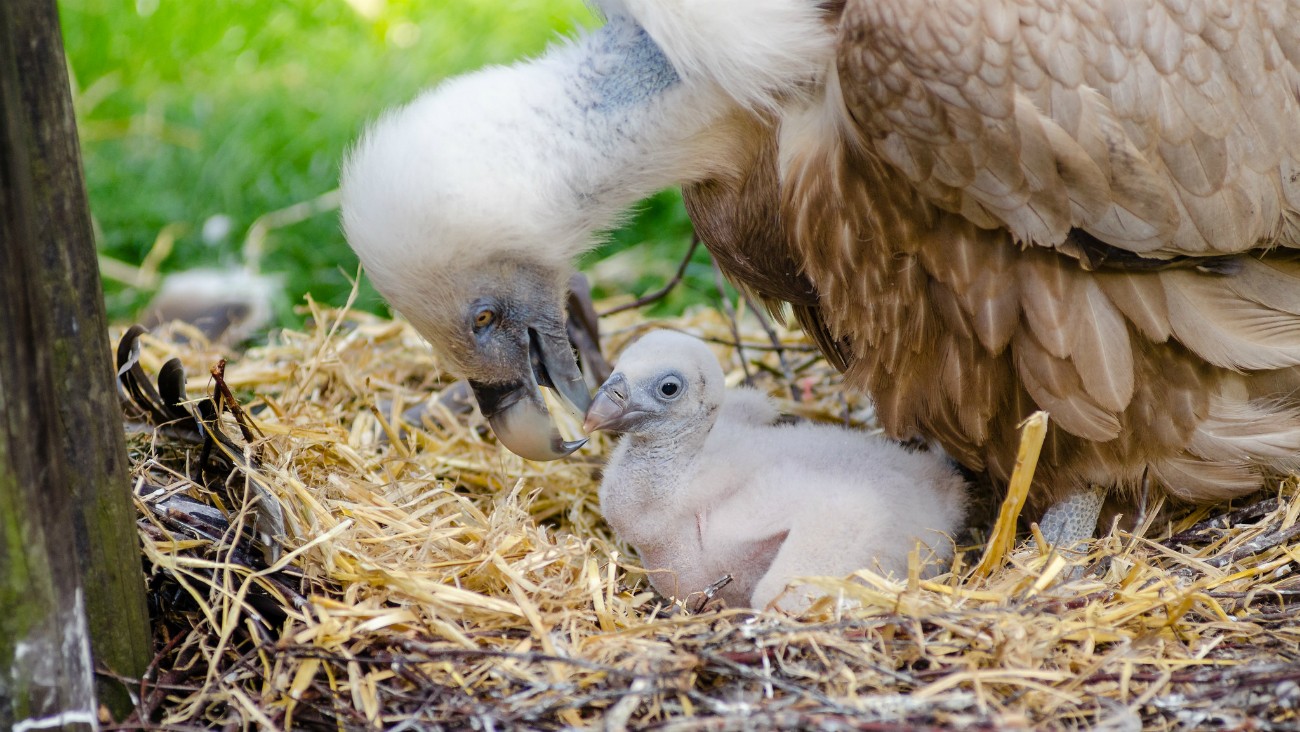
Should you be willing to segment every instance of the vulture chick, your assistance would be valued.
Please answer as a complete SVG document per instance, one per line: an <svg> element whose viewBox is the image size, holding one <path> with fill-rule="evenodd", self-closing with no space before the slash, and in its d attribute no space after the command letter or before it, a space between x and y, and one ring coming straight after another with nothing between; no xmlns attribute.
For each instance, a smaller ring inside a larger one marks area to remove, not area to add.
<svg viewBox="0 0 1300 732"><path fill-rule="evenodd" d="M862 568L905 577L909 552L922 543L921 559L949 560L954 550L950 536L961 527L967 487L951 463L935 453L911 452L878 436L823 424L775 424L779 414L765 396L751 389L724 390L724 373L707 346L696 338L672 331L654 331L640 338L621 355L615 372L595 394L584 427L624 433L605 469L599 492L601 511L618 536L636 548L655 588L663 595L681 597L704 589L729 573L733 580L718 593L731 606L764 607L782 595L780 606L790 611L805 608L816 592L804 586L782 597L786 585L797 576L844 575Z"/></svg>
<svg viewBox="0 0 1300 732"><path fill-rule="evenodd" d="M1030 498L1031 514L1079 496L1104 495L1129 513L1148 482L1154 493L1188 501L1217 501L1255 491L1270 477L1300 465L1300 0L601 0L606 24L535 59L454 78L374 123L351 151L341 177L345 232L379 290L436 346L451 369L469 378L505 446L533 457L558 457L570 449L552 428L535 385L553 383L581 408L577 370L563 338L563 286L577 256L633 202L664 186L680 182L696 229L726 274L770 304L791 303L793 314L856 388L868 390L891 437L936 439L955 459L1004 483L1014 466L1020 420L1042 408L1053 418Z"/></svg>

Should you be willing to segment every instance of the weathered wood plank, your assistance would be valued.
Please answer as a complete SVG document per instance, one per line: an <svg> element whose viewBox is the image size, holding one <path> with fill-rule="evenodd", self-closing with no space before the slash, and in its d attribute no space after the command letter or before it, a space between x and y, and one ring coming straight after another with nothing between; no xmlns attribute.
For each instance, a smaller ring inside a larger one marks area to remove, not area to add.
<svg viewBox="0 0 1300 732"><path fill-rule="evenodd" d="M40 311L35 279L25 276L35 265L30 214L35 211L26 180L31 163L17 142L11 79L6 73L0 81L0 219L0 316L6 327L0 330L0 681L0 728L14 729L37 720L61 720L53 728L83 728L94 722L96 709L88 636L71 527L71 487L62 463L62 449L54 420L53 375L48 349L41 346L49 331L48 318Z"/></svg>
<svg viewBox="0 0 1300 732"><path fill-rule="evenodd" d="M0 709L0 728L22 723L25 714L48 715L60 710L82 713L82 647L76 640L78 622L88 624L95 663L129 677L143 674L151 654L134 508L130 497L122 423L113 383L105 317L55 0L3 0L0 5L0 245L0 497L0 675L25 697L0 689L0 700L12 700L8 709ZM100 682L101 697L121 711L126 698L120 686Z"/></svg>

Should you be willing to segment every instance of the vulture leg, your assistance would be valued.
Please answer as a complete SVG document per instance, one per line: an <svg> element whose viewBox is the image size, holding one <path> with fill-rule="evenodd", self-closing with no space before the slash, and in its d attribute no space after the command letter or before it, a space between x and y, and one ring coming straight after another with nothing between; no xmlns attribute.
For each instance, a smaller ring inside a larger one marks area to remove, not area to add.
<svg viewBox="0 0 1300 732"><path fill-rule="evenodd" d="M1097 521L1102 508L1106 491L1101 486L1091 485L1076 490L1060 501L1050 507L1044 514L1039 524L1044 540L1051 546L1067 549L1082 541L1093 538L1096 530Z"/></svg>

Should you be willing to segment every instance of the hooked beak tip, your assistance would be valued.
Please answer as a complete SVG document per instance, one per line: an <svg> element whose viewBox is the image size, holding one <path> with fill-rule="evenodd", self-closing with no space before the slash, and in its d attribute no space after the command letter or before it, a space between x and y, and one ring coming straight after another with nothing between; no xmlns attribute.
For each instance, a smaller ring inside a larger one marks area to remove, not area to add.
<svg viewBox="0 0 1300 732"><path fill-rule="evenodd" d="M560 335L536 331L530 328L525 348L526 354L518 363L519 371L513 380L490 383L470 381L481 411L488 420L500 444L524 458L541 461L560 459L571 454L587 442L586 438L566 442L558 429L538 387L550 388L559 396L559 406L577 420L582 418L590 402L590 394L567 339Z"/></svg>
<svg viewBox="0 0 1300 732"><path fill-rule="evenodd" d="M619 425L626 412L626 400L612 394L608 384L612 382L608 381L596 394L587 410L583 424L584 433L590 434L596 430L615 428Z"/></svg>
<svg viewBox="0 0 1300 732"><path fill-rule="evenodd" d="M554 423L536 386L528 383L501 387L493 387L471 382L480 406L500 444L523 458L538 461L556 460L570 455L587 442L586 438L570 441L565 441Z"/></svg>
<svg viewBox="0 0 1300 732"><path fill-rule="evenodd" d="M536 411L526 408L520 408L514 411L506 412L489 418L489 422L499 442L517 455L533 461L549 461L566 457L582 447L588 441L586 437L567 442L550 421L550 416L544 411Z"/></svg>

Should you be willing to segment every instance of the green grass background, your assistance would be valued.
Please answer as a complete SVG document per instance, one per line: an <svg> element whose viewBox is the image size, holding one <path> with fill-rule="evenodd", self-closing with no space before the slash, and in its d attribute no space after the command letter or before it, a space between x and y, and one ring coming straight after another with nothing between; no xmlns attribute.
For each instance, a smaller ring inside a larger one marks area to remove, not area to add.
<svg viewBox="0 0 1300 732"><path fill-rule="evenodd" d="M174 250L160 263L163 272L206 266L239 265L246 230L260 215L311 199L336 187L341 155L369 118L447 76L541 52L548 42L598 22L580 0L108 0L62 0L59 4L74 90L88 188L101 254L131 264L142 263L162 234L175 237ZM689 241L689 224L677 192L665 192L642 204L637 215L584 263L598 272L601 291L640 293L658 286L673 272ZM357 266L332 210L270 234L260 269L285 277L287 296L277 306L282 324L294 322L293 308L307 292L323 303L344 304ZM715 298L707 256L700 252L692 263L687 285L656 309L659 313ZM104 277L110 317L128 320L152 293ZM230 223L226 236L203 237L204 224L220 216ZM372 289L364 285L358 305L382 312L384 306Z"/></svg>

